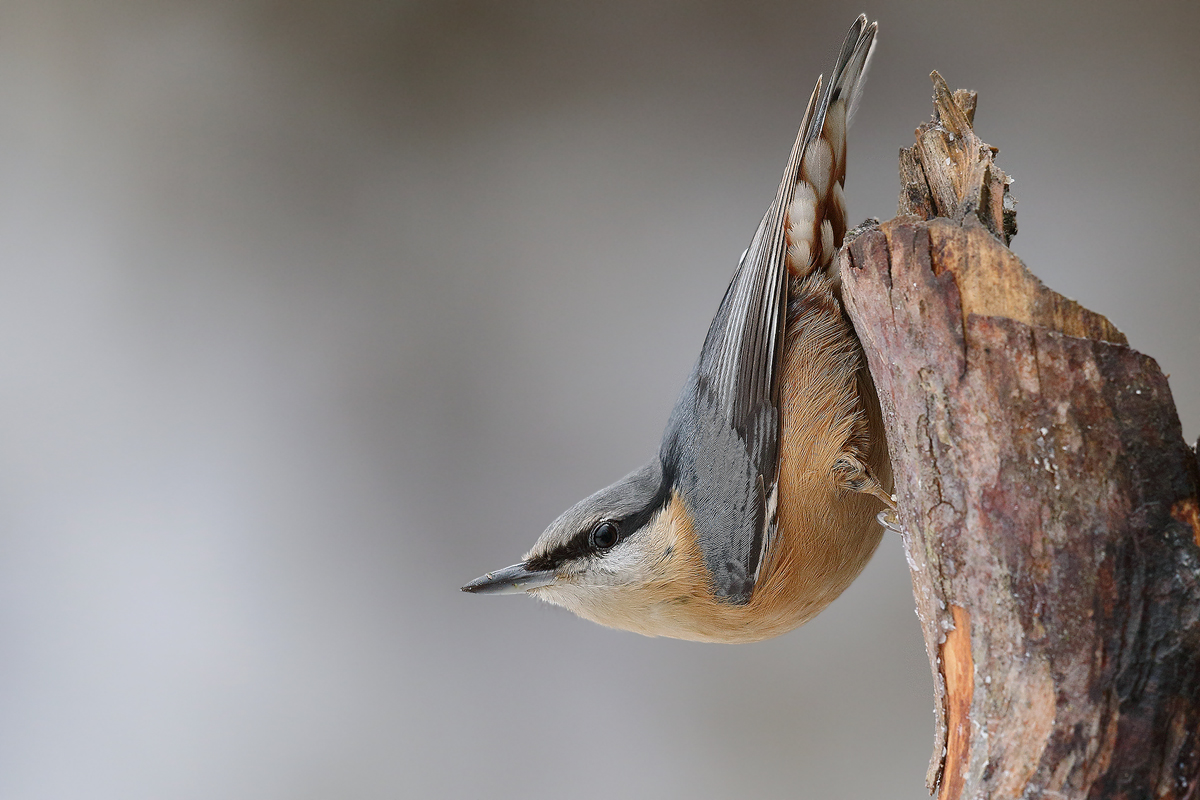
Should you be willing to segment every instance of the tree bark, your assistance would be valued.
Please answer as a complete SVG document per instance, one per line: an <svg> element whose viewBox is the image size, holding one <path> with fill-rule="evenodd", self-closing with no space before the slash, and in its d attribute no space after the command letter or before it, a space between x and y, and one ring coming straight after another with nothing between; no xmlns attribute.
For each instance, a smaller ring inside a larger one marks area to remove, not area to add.
<svg viewBox="0 0 1200 800"><path fill-rule="evenodd" d="M917 145L901 153L901 216L858 234L839 255L846 309L860 336L883 409L909 566L935 684L936 733L927 785L940 798L1200 798L1200 510L1197 453L1185 443L1167 382L1156 361L1133 350L1109 321L1044 287L1006 246L1016 232L1015 207L991 149L973 132L974 94L952 93L934 72L936 117L917 129Z"/></svg>

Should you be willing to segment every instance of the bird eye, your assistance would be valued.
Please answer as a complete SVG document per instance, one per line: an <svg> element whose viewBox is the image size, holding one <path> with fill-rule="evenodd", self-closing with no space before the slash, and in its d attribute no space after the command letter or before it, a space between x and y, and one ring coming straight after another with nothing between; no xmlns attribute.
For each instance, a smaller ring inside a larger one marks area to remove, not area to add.
<svg viewBox="0 0 1200 800"><path fill-rule="evenodd" d="M614 546L619 540L619 531L618 527L615 523L607 521L602 521L595 526L591 533L591 543L594 548L602 550L608 549Z"/></svg>

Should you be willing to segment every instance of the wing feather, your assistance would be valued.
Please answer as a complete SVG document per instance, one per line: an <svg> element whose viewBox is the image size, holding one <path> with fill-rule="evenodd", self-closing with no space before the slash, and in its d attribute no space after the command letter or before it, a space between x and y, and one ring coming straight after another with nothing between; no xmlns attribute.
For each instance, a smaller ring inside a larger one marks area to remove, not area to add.
<svg viewBox="0 0 1200 800"><path fill-rule="evenodd" d="M873 45L876 26L861 15L849 30L828 83L818 78L775 196L741 260L706 337L704 348L664 436L664 450L670 449L674 458L690 459L677 479L696 518L693 522L718 594L736 602L748 602L773 531L778 453L780 387L777 380L784 341L788 278L788 215L807 152L812 146L830 148L820 140L829 103L843 101L848 115L852 112ZM822 184L814 209L815 255L820 258L822 225L830 187ZM841 111L831 125L843 125ZM824 183L839 183L831 174ZM829 151L836 161L839 151Z"/></svg>

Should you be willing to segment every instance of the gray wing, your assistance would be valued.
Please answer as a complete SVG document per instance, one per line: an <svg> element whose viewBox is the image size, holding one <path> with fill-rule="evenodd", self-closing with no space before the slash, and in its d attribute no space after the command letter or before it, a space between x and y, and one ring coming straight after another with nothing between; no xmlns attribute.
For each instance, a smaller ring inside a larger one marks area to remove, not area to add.
<svg viewBox="0 0 1200 800"><path fill-rule="evenodd" d="M776 195L741 260L707 334L702 352L677 405L664 438L664 464L679 464L679 474L673 477L693 515L693 523L718 595L740 603L748 602L774 531L779 432L779 387L777 379L784 341L787 293L786 240L786 211L791 203L804 150L820 133L830 98L856 89L871 49L875 29L862 15L850 29L827 88L818 79Z"/></svg>

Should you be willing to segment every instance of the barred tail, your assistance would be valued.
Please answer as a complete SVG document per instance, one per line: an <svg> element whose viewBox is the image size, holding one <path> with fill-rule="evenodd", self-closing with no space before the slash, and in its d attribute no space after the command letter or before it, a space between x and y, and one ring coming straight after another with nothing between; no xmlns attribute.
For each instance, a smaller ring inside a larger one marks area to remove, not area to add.
<svg viewBox="0 0 1200 800"><path fill-rule="evenodd" d="M797 277L806 276L814 270L828 268L846 232L846 209L843 191L846 163L846 132L860 96L873 47L877 23L868 24L865 15L860 15L849 30L828 85L824 86L819 78L810 103L802 136L802 151L793 194L786 213L786 262L789 273Z"/></svg>

